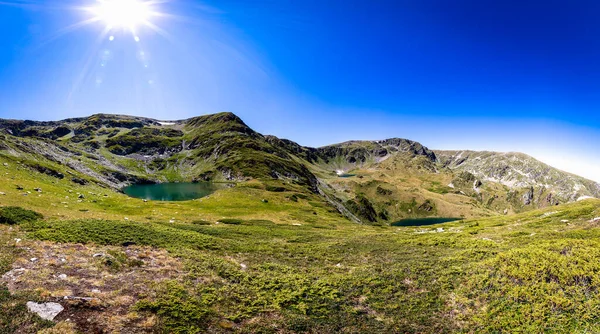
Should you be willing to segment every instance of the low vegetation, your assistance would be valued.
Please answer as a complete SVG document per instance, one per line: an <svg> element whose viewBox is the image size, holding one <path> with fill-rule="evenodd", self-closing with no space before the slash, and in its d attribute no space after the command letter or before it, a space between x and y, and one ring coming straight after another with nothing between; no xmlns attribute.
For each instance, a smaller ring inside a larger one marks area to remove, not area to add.
<svg viewBox="0 0 600 334"><path fill-rule="evenodd" d="M31 222L42 219L43 215L31 210L27 210L20 207L2 207L0 210L0 224L14 225L26 222Z"/></svg>
<svg viewBox="0 0 600 334"><path fill-rule="evenodd" d="M45 127L36 123L1 121L0 166L0 333L73 332L242 333L401 333L500 332L517 328L525 332L598 332L600 289L600 200L589 200L560 205L551 195L532 188L512 190L500 184L482 182L472 174L446 170L433 159L435 153L417 143L399 139L376 142L351 142L315 150L254 132L232 113L221 113L166 125L147 119L100 115ZM201 199L179 202L153 202L128 197L116 190L125 183L163 181L222 180L236 184ZM26 310L27 301L61 303L66 309L52 322L43 321ZM460 217L464 220L430 226L394 227L389 224L400 219L430 216ZM368 224L354 224L339 213L342 207ZM407 153L388 157L389 150Z"/></svg>
<svg viewBox="0 0 600 334"><path fill-rule="evenodd" d="M316 224L282 224L267 220L224 218L214 222L131 222L96 220L26 220L18 226L28 237L57 243L99 245L123 248L110 253L110 259L102 262L107 271L133 270L144 263L127 257L123 251L129 247L148 246L166 249L183 263L181 274L153 285L154 293L139 297L130 311L157 317L154 329L163 332L235 331L240 333L281 332L497 332L507 328L519 328L534 332L550 330L561 332L596 331L598 290L600 256L596 215L600 215L600 201L586 201L578 203L512 216L463 221L424 227L367 227L341 221L335 227Z"/></svg>

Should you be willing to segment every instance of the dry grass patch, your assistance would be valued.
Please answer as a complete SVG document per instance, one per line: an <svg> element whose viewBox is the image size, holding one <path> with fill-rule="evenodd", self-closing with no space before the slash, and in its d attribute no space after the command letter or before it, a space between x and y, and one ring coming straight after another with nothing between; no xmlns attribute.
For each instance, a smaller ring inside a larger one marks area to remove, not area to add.
<svg viewBox="0 0 600 334"><path fill-rule="evenodd" d="M68 244L34 241L22 241L17 245L21 251L9 272L2 277L0 283L4 283L12 294L28 291L36 292L45 302L58 302L66 308L55 320L62 324L49 333L68 333L72 329L87 333L96 331L121 332L126 329L127 333L146 332L156 323L155 317L146 313L132 312L131 307L142 298L147 298L154 295L151 283L177 279L181 276L182 263L163 250L137 246L123 247Z"/></svg>

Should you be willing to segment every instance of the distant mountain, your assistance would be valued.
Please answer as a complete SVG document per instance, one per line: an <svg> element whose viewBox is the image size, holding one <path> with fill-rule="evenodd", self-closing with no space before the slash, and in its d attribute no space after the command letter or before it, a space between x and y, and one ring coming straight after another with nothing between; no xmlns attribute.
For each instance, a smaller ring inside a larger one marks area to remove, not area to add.
<svg viewBox="0 0 600 334"><path fill-rule="evenodd" d="M53 122L0 120L0 153L11 156L32 171L60 178L67 177L78 184L95 183L115 189L134 183L188 181L260 181L267 190L319 193L324 200L355 221L384 224L406 217L439 216L473 217L523 211L573 201L585 196L600 197L600 184L556 169L523 154L462 151L433 151L417 142L396 138L378 141L353 141L317 148L304 147L292 141L256 133L233 113L220 113L175 121L161 121L148 118L102 114Z"/></svg>
<svg viewBox="0 0 600 334"><path fill-rule="evenodd" d="M466 171L485 181L500 183L512 189L527 188L534 187L538 192L551 194L563 201L569 202L585 196L600 197L600 184L590 180L559 170L541 162L528 155L520 153L479 152L471 151L435 151L436 155L443 166L455 171Z"/></svg>

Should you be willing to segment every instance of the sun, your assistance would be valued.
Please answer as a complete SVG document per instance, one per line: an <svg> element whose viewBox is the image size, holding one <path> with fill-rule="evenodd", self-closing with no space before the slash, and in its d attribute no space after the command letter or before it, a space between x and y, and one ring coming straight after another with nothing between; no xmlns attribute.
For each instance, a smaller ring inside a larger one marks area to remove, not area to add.
<svg viewBox="0 0 600 334"><path fill-rule="evenodd" d="M147 23L153 13L151 9L150 3L138 0L100 0L97 6L90 8L96 19L105 23L109 29L123 29L134 30L139 26Z"/></svg>

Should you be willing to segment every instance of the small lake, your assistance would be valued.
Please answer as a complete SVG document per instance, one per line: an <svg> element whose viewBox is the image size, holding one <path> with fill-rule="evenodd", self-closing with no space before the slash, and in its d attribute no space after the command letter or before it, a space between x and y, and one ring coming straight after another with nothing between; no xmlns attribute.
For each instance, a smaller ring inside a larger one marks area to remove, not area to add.
<svg viewBox="0 0 600 334"><path fill-rule="evenodd" d="M347 178L356 176L356 174L350 174L344 173L342 174L338 174L338 177L343 178Z"/></svg>
<svg viewBox="0 0 600 334"><path fill-rule="evenodd" d="M142 184L129 186L124 188L122 192L131 197L149 200L162 201L181 201L197 199L210 195L217 190L226 188L232 186L229 184L223 183L201 182L196 183L172 183L150 184Z"/></svg>
<svg viewBox="0 0 600 334"><path fill-rule="evenodd" d="M452 218L434 217L432 218L409 218L398 221L391 224L393 226L401 226L405 227L416 226L424 226L445 223L461 220L464 218Z"/></svg>

